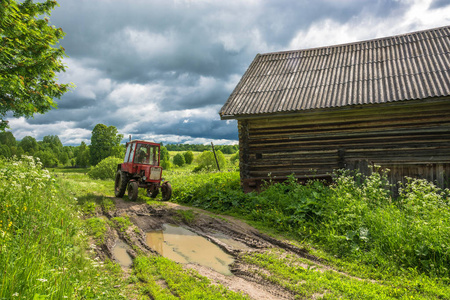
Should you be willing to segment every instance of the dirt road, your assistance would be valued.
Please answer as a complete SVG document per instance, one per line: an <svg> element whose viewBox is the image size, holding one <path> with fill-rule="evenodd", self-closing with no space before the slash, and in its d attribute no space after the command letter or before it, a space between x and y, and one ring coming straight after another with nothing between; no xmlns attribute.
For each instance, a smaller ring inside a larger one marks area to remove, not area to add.
<svg viewBox="0 0 450 300"><path fill-rule="evenodd" d="M320 260L309 254L306 250L294 246L286 242L278 240L261 233L257 230L243 222L230 217L219 216L202 210L189 208L171 203L163 203L162 205L152 206L144 203L123 201L125 200L114 197L115 207L113 211L99 213L110 219L114 217L128 216L133 225L124 232L111 230L107 236L105 245L99 250L99 254L121 262L122 258L115 249L118 243L124 242L150 255L160 255L155 249L162 252L162 248L167 241L159 245L160 249L149 247L148 232L163 232L164 229L181 227L204 238L221 249L228 255L232 257L232 262L227 268L228 274L198 263L187 260L182 264L186 268L192 268L215 283L221 284L236 292L242 292L248 295L253 299L294 299L296 295L292 292L265 279L260 275L267 271L246 263L242 258L247 252L264 252L276 248L284 249L285 253L306 258L316 265L318 269L329 269ZM137 254L129 246L126 251L133 258ZM178 251L179 246L171 246ZM195 253L199 250L187 250ZM180 249L181 257L185 256ZM223 260L218 258L219 262ZM127 269L126 265L122 266Z"/></svg>

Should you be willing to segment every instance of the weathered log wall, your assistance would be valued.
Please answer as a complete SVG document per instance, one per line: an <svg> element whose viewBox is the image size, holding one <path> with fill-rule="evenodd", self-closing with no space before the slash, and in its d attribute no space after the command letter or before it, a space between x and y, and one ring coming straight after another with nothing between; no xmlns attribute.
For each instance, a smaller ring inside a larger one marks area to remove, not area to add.
<svg viewBox="0 0 450 300"><path fill-rule="evenodd" d="M271 177L284 178L293 173L298 176L309 176L313 174L319 177L324 177L339 168L360 168L364 162L390 168L391 183L396 183L405 176L424 178L436 182L443 187L449 187L450 161L450 98L444 98L426 101L409 101L384 105L367 105L342 109L319 110L288 116L277 116L262 118L250 118L239 121L239 129L241 164L241 177L245 191L255 187L255 182Z"/></svg>

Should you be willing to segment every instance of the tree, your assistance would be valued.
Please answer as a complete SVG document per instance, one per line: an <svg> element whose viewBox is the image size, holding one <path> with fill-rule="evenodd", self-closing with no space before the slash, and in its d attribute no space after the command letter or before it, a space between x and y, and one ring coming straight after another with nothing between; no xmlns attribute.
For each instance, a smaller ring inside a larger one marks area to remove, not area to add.
<svg viewBox="0 0 450 300"><path fill-rule="evenodd" d="M102 160L110 156L120 154L120 147L118 147L124 135L118 133L116 126L107 126L103 124L97 124L94 128L92 132L90 150L90 163L94 166Z"/></svg>
<svg viewBox="0 0 450 300"><path fill-rule="evenodd" d="M33 155L38 149L38 144L35 138L30 136L26 136L20 141L19 145L24 151L26 153L29 155Z"/></svg>
<svg viewBox="0 0 450 300"><path fill-rule="evenodd" d="M10 148L16 146L16 140L12 133L10 132L0 132L0 144L8 146Z"/></svg>
<svg viewBox="0 0 450 300"><path fill-rule="evenodd" d="M89 166L90 159L89 150L89 149L84 141L82 141L79 147L78 147L76 159L76 166L81 167L85 167Z"/></svg>
<svg viewBox="0 0 450 300"><path fill-rule="evenodd" d="M49 135L43 137L43 142L44 144L48 144L52 150L56 150L57 149L58 151L62 150L63 146L58 136L56 135Z"/></svg>
<svg viewBox="0 0 450 300"><path fill-rule="evenodd" d="M178 153L174 156L173 161L173 163L178 166L180 167L184 165L185 164L185 160L184 156L180 153Z"/></svg>
<svg viewBox="0 0 450 300"><path fill-rule="evenodd" d="M185 159L186 164L191 164L194 159L194 155L192 151L188 151L183 154L183 155Z"/></svg>
<svg viewBox="0 0 450 300"><path fill-rule="evenodd" d="M11 152L10 148L6 145L4 144L0 144L0 158L3 157L3 158L7 158L11 157Z"/></svg>
<svg viewBox="0 0 450 300"><path fill-rule="evenodd" d="M69 160L69 156L68 156L67 152L63 151L64 152L61 152L58 158L58 160L62 163L60 164L66 165Z"/></svg>
<svg viewBox="0 0 450 300"><path fill-rule="evenodd" d="M59 4L55 1L50 0L40 3L35 3L31 0L20 1L16 0L1 0L0 5L0 116L0 131L4 131L7 126L6 116L7 112L12 112L14 117L23 116L27 118L31 117L36 113L44 113L57 105L53 98L59 98L70 88L72 84L60 84L57 80L56 73L66 70L62 61L65 51L63 47L58 45L59 40L65 35L62 29L49 25L49 19L41 15L50 15L51 10Z"/></svg>
<svg viewBox="0 0 450 300"><path fill-rule="evenodd" d="M49 150L40 150L35 153L34 156L35 157L39 158L44 167L54 167L58 165L58 160L54 153Z"/></svg>

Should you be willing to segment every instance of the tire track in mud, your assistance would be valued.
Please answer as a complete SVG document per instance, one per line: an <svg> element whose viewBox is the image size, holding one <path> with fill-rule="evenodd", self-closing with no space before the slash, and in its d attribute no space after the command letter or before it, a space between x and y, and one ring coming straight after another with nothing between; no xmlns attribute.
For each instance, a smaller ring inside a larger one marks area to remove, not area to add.
<svg viewBox="0 0 450 300"><path fill-rule="evenodd" d="M185 207L168 202L158 206L151 206L145 203L128 202L118 198L113 198L115 210L101 213L109 219L126 215L136 228L130 227L124 232L110 229L105 242L97 251L102 258L106 256L117 261L113 249L119 238L131 247L126 252L134 259L137 254L132 248L134 247L146 255L160 255L147 244L145 234L151 231L162 230L164 224L170 224L183 227L205 238L219 247L234 258L234 262L230 266L230 270L233 276L227 276L219 273L207 267L191 263L185 264L184 267L195 269L199 274L208 278L213 282L225 286L231 290L249 295L253 299L294 299L297 295L290 291L265 279L270 277L269 271L245 262L241 257L246 253L266 251L273 249L282 249L290 253L309 260L313 263L321 265L322 261L318 258L310 254L306 250L276 239L262 233L243 222L230 217L225 217L198 209ZM188 221L182 217L185 210L193 211L195 217ZM223 237L239 243L246 247L240 247L223 239Z"/></svg>

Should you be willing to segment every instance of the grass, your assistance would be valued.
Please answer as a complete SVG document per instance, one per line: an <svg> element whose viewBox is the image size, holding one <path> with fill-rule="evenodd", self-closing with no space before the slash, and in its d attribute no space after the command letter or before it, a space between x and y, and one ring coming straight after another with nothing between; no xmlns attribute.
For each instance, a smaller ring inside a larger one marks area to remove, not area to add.
<svg viewBox="0 0 450 300"><path fill-rule="evenodd" d="M393 198L386 188L386 177L378 172L367 179L358 174L343 173L338 176L335 185L327 186L314 181L304 186L296 184L292 178L287 183L268 186L259 194L245 194L241 191L238 172L204 173L192 173L193 164L164 171L165 179L171 181L173 189L173 201L248 220L266 232L282 235L301 247L306 247L315 255L323 259L332 270L280 251L248 254L243 257L246 262L256 266L257 274L303 297L333 299L450 299L450 271L450 228L449 191L439 189L424 180L411 180L401 189L399 197ZM28 157L20 160L0 160L0 267L3 271L0 288L0 299L109 299L146 298L149 294L156 299L180 298L195 299L242 299L243 295L232 293L223 287L213 285L205 278L161 257L138 257L134 262L134 272L128 282L123 281L123 273L118 265L107 260L103 263L93 259L89 237L101 246L108 225L124 230L132 224L125 215L110 221L97 217L99 212L113 209L113 180L94 180L87 177L87 169L60 168L46 171ZM195 213L191 210L180 213L180 218L188 222L195 218ZM140 192L140 199L154 205L162 203L150 199Z"/></svg>
<svg viewBox="0 0 450 300"><path fill-rule="evenodd" d="M242 294L233 292L220 285L212 284L209 279L198 274L196 271L188 269L188 270L183 269L181 265L163 257L146 257L140 256L135 259L134 264L134 271L137 278L143 282L143 290L154 299L245 299L250 299ZM163 288L157 283L162 281L167 284L167 288Z"/></svg>
<svg viewBox="0 0 450 300"><path fill-rule="evenodd" d="M293 292L301 297L309 298L314 297L321 296L325 299L447 299L449 291L449 289L442 286L437 287L434 282L427 277L422 276L414 272L407 277L401 279L376 282L367 279L365 280L349 276L330 269L323 268L323 266L314 264L307 260L291 255L286 254L281 250L273 250L269 253L252 253L244 256L244 261L259 267L263 270L255 269L254 273L269 281L279 285Z"/></svg>
<svg viewBox="0 0 450 300"><path fill-rule="evenodd" d="M345 173L338 175L335 185L327 186L319 182L311 182L305 186L298 185L292 176L287 183L268 186L259 194L243 194L239 186L239 176L236 171L231 173L216 173L190 174L188 178L176 173L172 179L174 188L174 201L220 213L230 214L250 221L266 231L282 234L296 240L301 244L307 244L322 251L316 252L339 269L359 277L380 280L394 286L412 274L416 274L430 292L422 297L427 298L439 297L450 298L449 281L450 250L450 220L449 191L436 188L433 184L422 180L412 180L402 188L398 198L392 198L389 192L385 175L375 172L369 177L363 177L359 174ZM390 297L389 291L382 295Z"/></svg>
<svg viewBox="0 0 450 300"><path fill-rule="evenodd" d="M121 276L116 266L108 262L101 263L92 259L81 215L77 207L77 200L70 190L61 188L61 182L51 177L48 171L43 169L30 158L25 157L21 160L0 160L0 268L2 272L0 291L0 299L100 299L126 299L115 286L121 286Z"/></svg>

